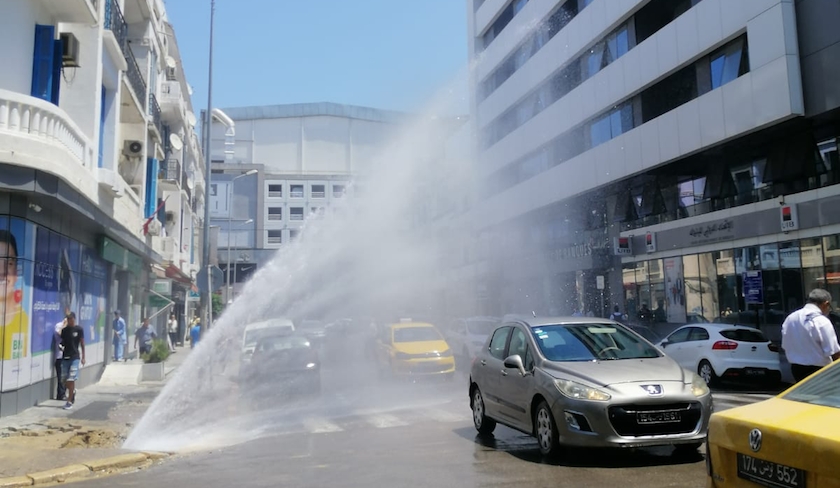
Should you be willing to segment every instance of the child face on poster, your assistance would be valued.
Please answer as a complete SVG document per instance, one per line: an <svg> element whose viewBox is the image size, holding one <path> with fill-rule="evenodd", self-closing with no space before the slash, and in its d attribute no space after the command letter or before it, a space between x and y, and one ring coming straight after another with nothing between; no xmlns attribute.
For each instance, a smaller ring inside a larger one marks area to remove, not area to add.
<svg viewBox="0 0 840 488"><path fill-rule="evenodd" d="M14 311L20 305L20 299L17 295L15 288L18 276L17 265L18 251L15 238L7 231L0 230L0 297L7 313Z"/></svg>

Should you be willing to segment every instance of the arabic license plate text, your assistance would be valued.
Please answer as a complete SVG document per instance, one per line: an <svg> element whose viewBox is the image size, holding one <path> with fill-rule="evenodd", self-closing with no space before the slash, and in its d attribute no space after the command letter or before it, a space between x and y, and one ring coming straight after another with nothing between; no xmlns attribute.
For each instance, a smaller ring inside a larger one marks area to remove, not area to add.
<svg viewBox="0 0 840 488"><path fill-rule="evenodd" d="M750 456L738 453L737 456L737 471L738 477L761 485L770 487L793 488L804 488L806 485L806 472L803 470L767 461Z"/></svg>
<svg viewBox="0 0 840 488"><path fill-rule="evenodd" d="M637 424L650 424L673 423L677 423L681 421L681 413L678 411L664 411L660 412L641 412L637 413Z"/></svg>

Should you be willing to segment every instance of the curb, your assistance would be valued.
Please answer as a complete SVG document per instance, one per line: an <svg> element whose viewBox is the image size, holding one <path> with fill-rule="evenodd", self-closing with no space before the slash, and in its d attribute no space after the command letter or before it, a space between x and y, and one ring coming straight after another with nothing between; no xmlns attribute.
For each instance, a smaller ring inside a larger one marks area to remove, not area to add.
<svg viewBox="0 0 840 488"><path fill-rule="evenodd" d="M143 467L159 460L169 457L170 453L144 452L140 452L114 456L66 466L50 470L38 472L16 477L0 478L0 488L18 488L56 483L61 483L80 480L95 475L118 470Z"/></svg>

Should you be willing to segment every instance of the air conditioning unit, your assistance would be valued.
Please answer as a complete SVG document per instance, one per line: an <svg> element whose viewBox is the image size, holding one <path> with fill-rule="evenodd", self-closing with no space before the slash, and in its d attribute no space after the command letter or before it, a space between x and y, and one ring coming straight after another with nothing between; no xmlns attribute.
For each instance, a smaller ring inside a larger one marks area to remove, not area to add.
<svg viewBox="0 0 840 488"><path fill-rule="evenodd" d="M123 154L131 159L138 158L142 158L144 155L144 146L141 141L133 140L125 140L124 143Z"/></svg>
<svg viewBox="0 0 840 488"><path fill-rule="evenodd" d="M79 60L80 56L79 55L80 47L78 39L71 33L61 33L60 37L62 48L62 66L65 67L74 67L72 68L80 67Z"/></svg>
<svg viewBox="0 0 840 488"><path fill-rule="evenodd" d="M160 221L154 218L150 223L148 227L148 234L152 236L160 236L162 229L162 225Z"/></svg>

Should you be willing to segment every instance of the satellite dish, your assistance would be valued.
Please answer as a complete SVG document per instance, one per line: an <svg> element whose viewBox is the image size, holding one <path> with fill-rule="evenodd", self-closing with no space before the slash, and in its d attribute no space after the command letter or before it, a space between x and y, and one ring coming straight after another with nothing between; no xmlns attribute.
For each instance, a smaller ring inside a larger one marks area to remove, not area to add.
<svg viewBox="0 0 840 488"><path fill-rule="evenodd" d="M187 181L187 185L190 190L193 190L195 185L194 181L195 179L195 174L193 170L190 170L187 175L188 176Z"/></svg>
<svg viewBox="0 0 840 488"><path fill-rule="evenodd" d="M172 69L176 68L177 64L176 59L171 56L166 56L165 61L167 67L171 69Z"/></svg>
<svg viewBox="0 0 840 488"><path fill-rule="evenodd" d="M190 126L191 127L195 127L197 120L195 114L191 112L187 112L187 121Z"/></svg>
<svg viewBox="0 0 840 488"><path fill-rule="evenodd" d="M169 138L171 147L176 151L180 151L183 147L183 142L181 138L176 134L172 134L171 133Z"/></svg>
<svg viewBox="0 0 840 488"><path fill-rule="evenodd" d="M187 87L189 95L192 96L193 94L193 89L191 85L187 84Z"/></svg>

